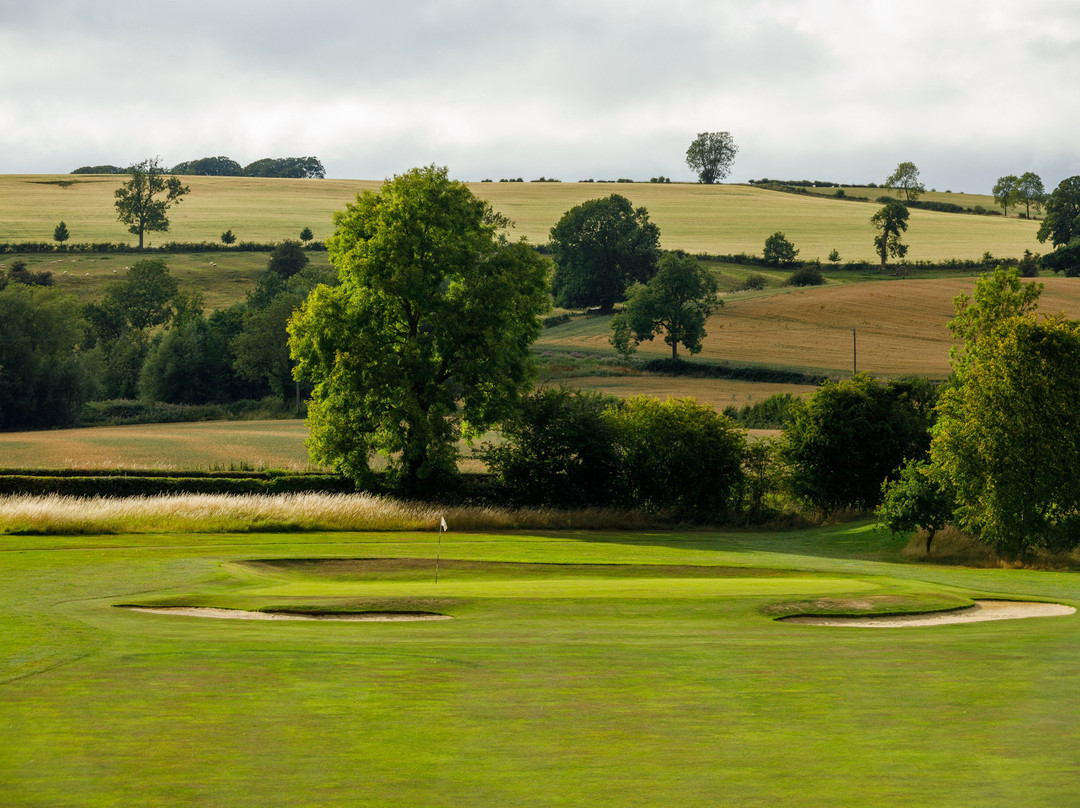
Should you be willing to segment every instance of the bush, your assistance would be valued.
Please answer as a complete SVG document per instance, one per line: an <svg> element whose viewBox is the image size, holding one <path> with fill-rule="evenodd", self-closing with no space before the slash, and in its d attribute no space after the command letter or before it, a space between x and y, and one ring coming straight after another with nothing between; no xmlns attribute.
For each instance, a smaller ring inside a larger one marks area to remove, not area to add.
<svg viewBox="0 0 1080 808"><path fill-rule="evenodd" d="M825 281L820 269L815 266L807 266L794 271L785 282L785 286L801 287L823 285Z"/></svg>
<svg viewBox="0 0 1080 808"><path fill-rule="evenodd" d="M620 407L607 410L607 419L613 427L618 450L620 487L627 505L674 517L707 521L733 516L742 501L744 482L742 466L746 437L730 420L709 407L698 405L691 399L670 399L665 402L643 396L630 398Z"/></svg>
<svg viewBox="0 0 1080 808"><path fill-rule="evenodd" d="M828 381L805 402L794 403L794 420L786 431L781 452L791 469L791 487L797 496L827 512L847 507L873 508L880 499L883 481L892 478L905 459L923 457L929 445L929 432L936 395L933 385L926 379L879 381L864 373L840 382Z"/></svg>
<svg viewBox="0 0 1080 808"><path fill-rule="evenodd" d="M573 392L563 389L540 390L523 400L521 409L513 419L503 424L504 445L487 447L483 456L493 476L495 486L516 505L552 505L565 508L609 505L617 500L618 459L614 445L614 431L605 411L616 405L617 399L594 393Z"/></svg>
<svg viewBox="0 0 1080 808"><path fill-rule="evenodd" d="M733 406L726 407L724 414L734 422L744 427L752 429L784 429L794 421L796 408L801 401L790 393L773 394L763 401L750 405L745 405L740 409Z"/></svg>
<svg viewBox="0 0 1080 808"><path fill-rule="evenodd" d="M767 278L759 273L752 273L745 278L742 284L736 287L735 291L756 291L765 288L768 282Z"/></svg>

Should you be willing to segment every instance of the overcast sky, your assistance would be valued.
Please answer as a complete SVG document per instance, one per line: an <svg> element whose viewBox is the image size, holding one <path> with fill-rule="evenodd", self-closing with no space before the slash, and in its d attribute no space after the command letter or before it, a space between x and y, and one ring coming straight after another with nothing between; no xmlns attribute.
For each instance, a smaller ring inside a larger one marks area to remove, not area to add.
<svg viewBox="0 0 1080 808"><path fill-rule="evenodd" d="M542 0L212 0L0 0L0 173L64 173L88 163L126 165L156 154L165 165L221 154L245 164L261 157L314 155L334 178L381 179L424 163L446 165L456 179L513 177L691 179L684 152L698 131L730 131L740 149L729 182L763 177L881 183L900 161L915 161L928 188L987 193L1000 175L1035 170L1050 190L1080 168L1080 3L1072 0Z"/></svg>

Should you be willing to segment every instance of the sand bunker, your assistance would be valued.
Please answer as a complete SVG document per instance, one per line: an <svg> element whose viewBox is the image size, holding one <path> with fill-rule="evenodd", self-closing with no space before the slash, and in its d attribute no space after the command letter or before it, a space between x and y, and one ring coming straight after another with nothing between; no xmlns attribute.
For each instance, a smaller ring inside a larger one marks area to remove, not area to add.
<svg viewBox="0 0 1080 808"><path fill-rule="evenodd" d="M421 613L381 612L371 612L348 614L308 614L273 612L262 612L203 607L163 607L159 608L126 606L122 608L137 612L220 619L248 620L307 621L383 622L405 622L453 619L448 615Z"/></svg>
<svg viewBox="0 0 1080 808"><path fill-rule="evenodd" d="M783 622L830 626L840 626L874 628L914 627L1002 620L1070 615L1076 612L1075 608L1063 604L989 600L976 600L973 607L960 610L924 614L902 615L881 615L852 617L801 616L782 618Z"/></svg>

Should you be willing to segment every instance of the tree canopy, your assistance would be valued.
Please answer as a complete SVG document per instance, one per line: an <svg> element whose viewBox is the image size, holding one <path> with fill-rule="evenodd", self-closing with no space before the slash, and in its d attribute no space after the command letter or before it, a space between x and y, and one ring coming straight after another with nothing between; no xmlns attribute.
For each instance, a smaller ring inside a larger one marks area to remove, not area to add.
<svg viewBox="0 0 1080 808"><path fill-rule="evenodd" d="M559 305L570 307L598 306L602 312L611 312L616 301L624 300L627 287L634 282L645 282L655 274L660 255L658 227L650 221L646 208L634 209L628 199L618 194L609 197L587 201L568 210L551 230L549 245L556 265L553 281L553 292Z"/></svg>
<svg viewBox="0 0 1080 808"><path fill-rule="evenodd" d="M405 490L414 492L455 474L456 440L464 432L472 435L508 415L535 374L529 347L541 332L538 316L548 307L545 261L524 242L511 243L501 232L506 222L462 183L449 180L445 168L431 166L411 170L386 181L379 192L367 191L334 216L335 232L327 243L331 261L339 270L340 287L317 286L289 325L291 353L298 363L297 374L315 384L308 416L312 457L364 481L370 477L370 453L378 450L389 457L392 480Z"/></svg>
<svg viewBox="0 0 1080 808"><path fill-rule="evenodd" d="M1032 206L1038 212L1045 200L1046 194L1042 179L1036 173L1028 171L1021 175L1017 187L1017 204L1025 204L1025 216L1030 218Z"/></svg>
<svg viewBox="0 0 1080 808"><path fill-rule="evenodd" d="M612 344L622 353L632 352L640 342L650 340L662 330L665 334L664 341L671 347L673 361L678 359L678 345L683 344L691 354L700 352L705 331L705 322L714 309L723 303L717 299L718 284L715 276L691 257L666 253L661 260L657 274L645 284L636 284L631 288L625 310L612 319Z"/></svg>
<svg viewBox="0 0 1080 808"><path fill-rule="evenodd" d="M1019 193L1020 178L1015 175L1007 175L999 178L993 187L992 192L995 202L1003 207L1003 213L1007 217L1009 206L1013 205L1019 202Z"/></svg>
<svg viewBox="0 0 1080 808"><path fill-rule="evenodd" d="M1045 215L1036 237L1042 242L1049 240L1054 247L1067 244L1074 239L1080 237L1080 176L1072 176L1062 181L1045 201Z"/></svg>
<svg viewBox="0 0 1080 808"><path fill-rule="evenodd" d="M686 160L688 167L696 173L701 183L710 184L720 182L729 174L738 149L729 131L721 132L702 132L692 141L686 152Z"/></svg>
<svg viewBox="0 0 1080 808"><path fill-rule="evenodd" d="M190 188L183 185L176 176L165 177L158 158L150 158L132 166L127 170L131 178L115 191L115 204L119 221L128 225L129 232L138 236L140 251L144 246L144 236L147 231L168 231L169 220L165 213L172 205L180 202L183 195L189 193ZM165 197L158 198L163 192Z"/></svg>
<svg viewBox="0 0 1080 808"><path fill-rule="evenodd" d="M778 231L766 238L763 250L763 259L768 263L775 266L794 264L800 250L795 248L794 244L787 239L783 232Z"/></svg>
<svg viewBox="0 0 1080 808"><path fill-rule="evenodd" d="M895 171L888 177L884 183L886 187L900 190L907 201L916 201L921 194L925 192L925 187L919 180L919 170L913 162L908 161L899 163Z"/></svg>
<svg viewBox="0 0 1080 808"><path fill-rule="evenodd" d="M907 252L908 247L900 241L901 234L907 230L908 225L909 211L903 203L893 200L888 203L871 217L870 221L880 232L874 239L875 249L880 257L882 271L886 271L888 257L903 259Z"/></svg>

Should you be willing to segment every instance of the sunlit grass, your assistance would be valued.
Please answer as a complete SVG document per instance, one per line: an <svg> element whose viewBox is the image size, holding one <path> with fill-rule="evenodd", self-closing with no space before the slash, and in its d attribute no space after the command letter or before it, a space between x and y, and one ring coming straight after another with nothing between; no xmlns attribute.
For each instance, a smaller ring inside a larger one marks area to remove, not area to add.
<svg viewBox="0 0 1080 808"><path fill-rule="evenodd" d="M641 513L599 508L568 511L551 509L468 506L441 507L437 505L401 501L368 494L308 494L234 495L189 494L120 498L84 498L52 495L0 497L0 534L103 534L165 532L240 532L296 530L385 531L428 530L437 528L443 517L455 530L551 529L632 529L648 527L651 520Z"/></svg>

